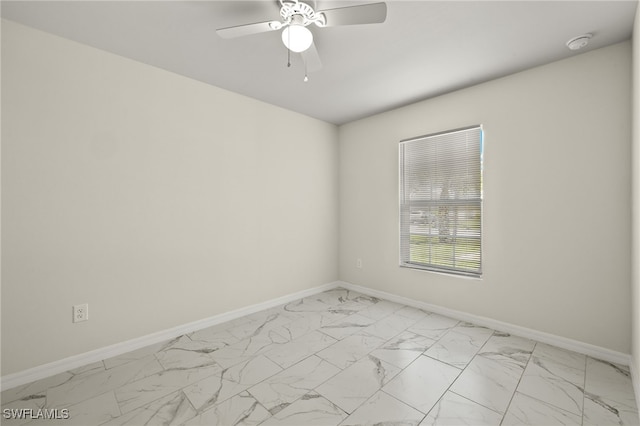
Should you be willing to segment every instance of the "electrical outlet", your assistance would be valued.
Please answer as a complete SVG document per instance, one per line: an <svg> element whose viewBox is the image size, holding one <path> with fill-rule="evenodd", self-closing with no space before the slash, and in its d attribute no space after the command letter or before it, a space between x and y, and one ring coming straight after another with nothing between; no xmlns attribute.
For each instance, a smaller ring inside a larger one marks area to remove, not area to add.
<svg viewBox="0 0 640 426"><path fill-rule="evenodd" d="M81 305L77 305L73 306L73 316L72 320L74 323L78 322L87 321L88 319L88 304L79 304Z"/></svg>
<svg viewBox="0 0 640 426"><path fill-rule="evenodd" d="M356 261L356 268L361 269L363 268L362 259L358 258Z"/></svg>

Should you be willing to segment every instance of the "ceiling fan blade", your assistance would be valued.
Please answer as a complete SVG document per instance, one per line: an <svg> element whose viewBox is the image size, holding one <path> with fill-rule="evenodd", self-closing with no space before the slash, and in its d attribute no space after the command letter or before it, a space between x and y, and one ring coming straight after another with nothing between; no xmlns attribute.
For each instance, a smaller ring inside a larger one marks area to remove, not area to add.
<svg viewBox="0 0 640 426"><path fill-rule="evenodd" d="M217 29L216 32L220 37L227 39L239 37L271 31L279 29L283 26L279 21L268 21L266 22L262 22Z"/></svg>
<svg viewBox="0 0 640 426"><path fill-rule="evenodd" d="M387 10L387 5L383 2L377 3L325 10L320 12L324 14L326 22L324 26L354 25L363 24L381 23L386 20Z"/></svg>
<svg viewBox="0 0 640 426"><path fill-rule="evenodd" d="M317 71L322 68L322 64L318 52L314 43L312 43L310 47L306 50L301 53L302 58L306 68L306 72L312 72Z"/></svg>

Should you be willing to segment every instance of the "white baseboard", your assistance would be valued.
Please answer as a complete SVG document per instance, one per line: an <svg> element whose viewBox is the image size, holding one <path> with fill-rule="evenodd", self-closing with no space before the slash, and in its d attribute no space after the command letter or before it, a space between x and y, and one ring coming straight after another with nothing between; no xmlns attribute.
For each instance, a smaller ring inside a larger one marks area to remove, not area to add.
<svg viewBox="0 0 640 426"><path fill-rule="evenodd" d="M336 282L322 285L256 304L158 332L80 354L11 374L0 377L0 390L6 390L89 364L113 357L147 346L175 338L179 336L232 320L321 292L338 287L342 283Z"/></svg>
<svg viewBox="0 0 640 426"><path fill-rule="evenodd" d="M559 336L447 308L342 281L336 281L242 308L123 342L98 349L4 376L0 377L0 390L6 390L105 359L178 337L182 335L232 320L321 292L340 287L355 291L375 297L403 304L468 322L538 341L583 354L606 361L630 366L636 397L640 396L640 383L636 378L637 368L632 362L630 355Z"/></svg>
<svg viewBox="0 0 640 426"><path fill-rule="evenodd" d="M347 289L360 292L371 296L414 307L489 328L534 340L590 356L605 361L630 366L631 359L630 355L564 337L551 334L489 318L475 315L427 303L358 285L340 281L339 285Z"/></svg>

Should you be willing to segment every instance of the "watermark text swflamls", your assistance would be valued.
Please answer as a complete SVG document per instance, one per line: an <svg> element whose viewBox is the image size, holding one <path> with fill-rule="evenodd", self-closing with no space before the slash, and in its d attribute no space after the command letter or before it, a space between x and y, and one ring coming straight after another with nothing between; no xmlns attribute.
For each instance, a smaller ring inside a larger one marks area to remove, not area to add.
<svg viewBox="0 0 640 426"><path fill-rule="evenodd" d="M70 418L68 409L30 409L24 408L14 409L6 408L2 410L2 415L4 419L27 419L31 420L35 419L58 420L62 419L63 420Z"/></svg>

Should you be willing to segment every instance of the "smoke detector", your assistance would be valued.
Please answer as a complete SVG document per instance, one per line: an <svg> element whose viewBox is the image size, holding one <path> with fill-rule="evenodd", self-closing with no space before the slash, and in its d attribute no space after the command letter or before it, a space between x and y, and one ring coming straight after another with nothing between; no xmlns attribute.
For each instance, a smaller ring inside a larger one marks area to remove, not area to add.
<svg viewBox="0 0 640 426"><path fill-rule="evenodd" d="M566 43L567 47L572 50L578 50L586 46L593 35L591 34L585 34L578 36L571 39Z"/></svg>

